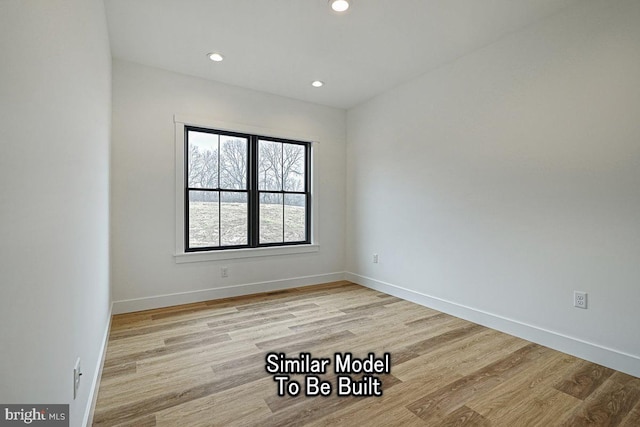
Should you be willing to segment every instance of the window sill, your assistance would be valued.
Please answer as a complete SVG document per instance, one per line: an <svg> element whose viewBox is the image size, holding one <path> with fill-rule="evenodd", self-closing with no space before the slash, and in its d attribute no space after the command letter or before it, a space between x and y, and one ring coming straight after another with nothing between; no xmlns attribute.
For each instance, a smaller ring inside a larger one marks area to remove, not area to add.
<svg viewBox="0 0 640 427"><path fill-rule="evenodd" d="M319 245L315 244L309 245L301 245L244 249L234 249L215 251L182 253L174 255L176 263L183 263L200 262L250 258L307 253L319 252Z"/></svg>

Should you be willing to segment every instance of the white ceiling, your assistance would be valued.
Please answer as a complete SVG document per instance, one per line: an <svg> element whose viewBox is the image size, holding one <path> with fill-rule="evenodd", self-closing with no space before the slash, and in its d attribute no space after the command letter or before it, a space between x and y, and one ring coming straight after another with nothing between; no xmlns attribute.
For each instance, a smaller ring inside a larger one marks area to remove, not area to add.
<svg viewBox="0 0 640 427"><path fill-rule="evenodd" d="M352 0L352 7L343 15L330 10L327 0L105 0L113 57L243 87L340 108L349 108L391 88L557 12L579 0ZM213 63L205 55L212 50L224 53L226 60L221 63ZM327 83L320 89L313 88L310 84L315 78Z"/></svg>

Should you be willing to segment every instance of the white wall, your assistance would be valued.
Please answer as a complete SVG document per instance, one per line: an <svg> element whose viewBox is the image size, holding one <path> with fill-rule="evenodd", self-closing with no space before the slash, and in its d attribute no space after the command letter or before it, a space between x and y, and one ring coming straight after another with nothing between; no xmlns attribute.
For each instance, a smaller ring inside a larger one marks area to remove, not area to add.
<svg viewBox="0 0 640 427"><path fill-rule="evenodd" d="M109 315L109 244L108 240L109 154L111 104L111 62L103 1L98 0L5 0L0 3L0 279L0 403L71 403L71 426L81 425L87 409ZM73 401L72 374L76 357L82 358L83 373L79 397Z"/></svg>
<svg viewBox="0 0 640 427"><path fill-rule="evenodd" d="M344 272L345 146L346 114L344 110L329 108L165 71L114 59L113 68L112 224L112 263L114 310L119 311L153 307L300 284L331 280L343 276L330 274ZM214 120L288 131L292 133L319 137L316 177L321 181L318 192L320 251L316 253L235 260L175 264L175 241L174 114L210 118ZM228 266L229 278L221 279L220 266ZM300 281L286 279L314 276ZM176 297L157 298L173 294L184 294ZM257 286L240 286L260 282ZM142 298L123 304L119 302Z"/></svg>
<svg viewBox="0 0 640 427"><path fill-rule="evenodd" d="M354 280L434 304L449 311L553 344L565 350L640 375L640 136L640 1L589 1L506 38L369 101L348 112L347 269ZM572 308L573 289L589 292L589 310ZM372 264L372 253L379 253L380 264Z"/></svg>

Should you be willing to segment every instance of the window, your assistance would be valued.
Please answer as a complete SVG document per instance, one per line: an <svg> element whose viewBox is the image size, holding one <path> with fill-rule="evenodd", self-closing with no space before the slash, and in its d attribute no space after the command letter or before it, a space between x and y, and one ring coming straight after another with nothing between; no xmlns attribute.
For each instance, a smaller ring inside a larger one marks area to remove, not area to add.
<svg viewBox="0 0 640 427"><path fill-rule="evenodd" d="M310 189L310 143L305 142L190 126L184 126L184 198L185 252L189 252L306 244L310 243L311 194Z"/></svg>

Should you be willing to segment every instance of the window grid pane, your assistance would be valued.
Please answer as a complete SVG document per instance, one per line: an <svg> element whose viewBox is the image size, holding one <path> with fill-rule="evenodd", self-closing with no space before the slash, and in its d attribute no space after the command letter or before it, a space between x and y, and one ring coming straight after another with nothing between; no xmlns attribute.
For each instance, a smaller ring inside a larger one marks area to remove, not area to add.
<svg viewBox="0 0 640 427"><path fill-rule="evenodd" d="M245 138L234 137L222 135L220 139L219 174L220 185L220 189L247 190L248 145L248 140Z"/></svg>
<svg viewBox="0 0 640 427"><path fill-rule="evenodd" d="M260 200L259 213L260 221L260 230L259 241L261 244L270 243L282 243L284 240L284 228L283 194L278 193L260 193Z"/></svg>
<svg viewBox="0 0 640 427"><path fill-rule="evenodd" d="M264 140L259 140L258 167L258 178L259 182L258 189L262 191L282 191L282 160L283 152L282 148L283 144L276 142Z"/></svg>
<svg viewBox="0 0 640 427"><path fill-rule="evenodd" d="M188 150L187 154L188 176L188 187L193 188L218 188L218 159L219 135L207 133L190 131L188 134Z"/></svg>
<svg viewBox="0 0 640 427"><path fill-rule="evenodd" d="M189 247L197 248L200 247L214 247L220 245L220 215L219 192L215 191L189 191L189 216L188 220L189 226Z"/></svg>
<svg viewBox="0 0 640 427"><path fill-rule="evenodd" d="M284 194L284 238L285 242L297 242L306 240L306 196L301 194Z"/></svg>
<svg viewBox="0 0 640 427"><path fill-rule="evenodd" d="M222 192L220 199L220 240L220 246L235 246L248 244L248 201L247 194L243 192Z"/></svg>
<svg viewBox="0 0 640 427"><path fill-rule="evenodd" d="M297 144L283 144L283 191L290 191L303 192L305 189L305 146Z"/></svg>

